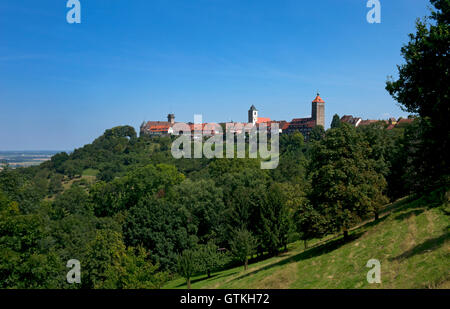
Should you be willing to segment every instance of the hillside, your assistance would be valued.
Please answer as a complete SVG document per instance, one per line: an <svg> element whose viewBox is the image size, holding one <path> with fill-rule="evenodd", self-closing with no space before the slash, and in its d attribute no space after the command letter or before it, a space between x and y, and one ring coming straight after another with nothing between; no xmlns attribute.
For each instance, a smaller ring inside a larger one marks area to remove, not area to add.
<svg viewBox="0 0 450 309"><path fill-rule="evenodd" d="M108 130L93 142L69 154L60 153L39 166L2 170L0 177L0 288L74 288L67 281L67 260L76 259L83 262L84 278L78 288L109 288L126 289L185 288L186 272L195 288L406 288L449 287L448 241L448 211L434 201L445 201L445 188L436 189L434 196L414 201L403 199L382 208L388 200L414 193L407 182L417 176L398 163L407 160L403 155L409 146L402 131L388 131L376 126L359 129L344 125L328 130L316 140L305 141L301 134L283 135L280 140L280 166L273 170L261 170L258 159L174 159L170 152L171 137L137 137L131 126L119 127ZM369 259L381 260L382 285L368 285L365 279L368 269L365 265ZM346 242L337 233L354 227ZM250 269L244 272L242 266L251 254ZM215 269L226 269L206 279L207 273ZM372 219L378 214L381 219L375 223L363 221ZM180 265L184 259L188 269L185 273ZM304 251L304 239L311 247Z"/></svg>
<svg viewBox="0 0 450 309"><path fill-rule="evenodd" d="M298 242L290 245L288 252L272 258L249 265L249 269L245 272L241 266L216 273L208 280L204 275L192 278L192 288L229 288L234 289L257 288L279 289L294 288L450 288L450 251L449 234L450 222L448 205L436 205L433 198L422 198L415 200L403 199L386 208L386 213L377 223L370 222L351 231L351 241L344 243L340 236L318 241L307 250ZM367 261L374 258L381 262L381 284L367 284L366 275L369 269L366 265ZM185 281L181 278L168 283L164 288L186 288Z"/></svg>

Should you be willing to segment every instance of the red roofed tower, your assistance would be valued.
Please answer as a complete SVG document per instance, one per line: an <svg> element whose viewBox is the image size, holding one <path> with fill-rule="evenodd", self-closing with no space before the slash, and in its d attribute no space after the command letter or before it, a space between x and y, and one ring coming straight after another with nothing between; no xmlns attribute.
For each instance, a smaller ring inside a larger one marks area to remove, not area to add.
<svg viewBox="0 0 450 309"><path fill-rule="evenodd" d="M321 125L324 129L325 127L325 103L324 101L320 96L318 92L316 97L312 102L312 119L316 122L316 126Z"/></svg>

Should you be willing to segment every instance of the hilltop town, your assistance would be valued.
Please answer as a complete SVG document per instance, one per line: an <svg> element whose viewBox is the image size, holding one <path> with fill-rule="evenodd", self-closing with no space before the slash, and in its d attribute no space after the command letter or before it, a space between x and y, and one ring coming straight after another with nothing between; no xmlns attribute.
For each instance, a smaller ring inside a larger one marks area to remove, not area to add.
<svg viewBox="0 0 450 309"><path fill-rule="evenodd" d="M296 132L300 132L307 140L313 128L320 126L325 128L325 101L321 98L318 92L311 105L311 117L303 118L294 118L289 122L285 120L273 120L267 117L260 117L258 109L253 104L248 111L248 122L243 124L247 128L265 124L269 131L273 124L278 124L279 129L279 133L290 134ZM140 134L149 136L162 135L174 135L173 126L176 124L175 119L175 114L168 114L167 121L144 121L140 127ZM414 118L400 119L392 118L385 120L364 120L359 117L354 117L351 115L345 115L340 118L340 122L349 124L355 127L369 125L380 121L386 123L386 129L390 130L399 125L405 123L411 123ZM194 131L194 123L188 123L192 131ZM202 129L207 124L202 123ZM224 127L225 123L218 123Z"/></svg>

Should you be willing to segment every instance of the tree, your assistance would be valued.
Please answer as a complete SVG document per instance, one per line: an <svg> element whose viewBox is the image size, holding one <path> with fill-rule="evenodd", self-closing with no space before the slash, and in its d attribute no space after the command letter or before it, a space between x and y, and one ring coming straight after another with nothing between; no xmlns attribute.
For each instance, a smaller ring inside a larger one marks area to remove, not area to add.
<svg viewBox="0 0 450 309"><path fill-rule="evenodd" d="M323 237L326 233L328 224L327 219L308 202L310 201L305 201L298 209L295 215L296 222L296 226L300 236L300 239L304 241L304 245L305 249L309 247L307 241L315 238L319 238Z"/></svg>
<svg viewBox="0 0 450 309"><path fill-rule="evenodd" d="M244 270L248 270L248 259L255 251L257 244L257 240L248 230L244 229L239 229L235 231L234 238L230 240L230 248L232 253L236 258L238 260L244 263Z"/></svg>
<svg viewBox="0 0 450 309"><path fill-rule="evenodd" d="M280 247L284 246L285 251L287 247L288 234L291 222L289 216L289 211L287 205L286 197L283 193L281 185L277 184L272 184L268 190L266 197L259 207L260 211L259 216L260 226L258 235L264 250L269 252L269 255L276 255Z"/></svg>
<svg viewBox="0 0 450 309"><path fill-rule="evenodd" d="M297 181L293 182L286 182L279 184L286 198L286 205L288 213L289 226L289 230L287 239L287 243L291 243L297 241L300 235L298 227L298 213L304 204L308 201L306 194L309 189L309 183L306 179L300 182Z"/></svg>
<svg viewBox="0 0 450 309"><path fill-rule="evenodd" d="M409 177L414 177L417 191L428 191L438 187L449 187L450 165L448 159L450 136L450 125L448 120L450 116L449 93L450 76L449 72L450 62L448 55L450 47L450 5L448 0L430 0L435 9L431 14L430 19L418 20L416 24L416 34L409 34L410 42L401 48L401 53L406 63L398 66L398 80L391 78L387 82L386 89L401 105L404 110L413 113L420 114L420 135L418 141L418 149L415 161L418 172Z"/></svg>
<svg viewBox="0 0 450 309"><path fill-rule="evenodd" d="M323 127L324 126L318 125L313 128L310 133L309 138L310 141L318 141L322 140L325 135L325 131Z"/></svg>
<svg viewBox="0 0 450 309"><path fill-rule="evenodd" d="M206 273L209 279L211 276L211 272L216 270L225 265L227 258L225 254L218 251L219 248L212 242L208 242L208 243L204 245L200 245L197 249L199 271Z"/></svg>
<svg viewBox="0 0 450 309"><path fill-rule="evenodd" d="M79 186L74 186L56 197L53 205L55 211L60 217L64 217L64 214L87 214L92 212L91 205L89 202L89 196L83 188Z"/></svg>
<svg viewBox="0 0 450 309"><path fill-rule="evenodd" d="M155 165L149 165L133 169L123 177L115 179L109 183L103 182L99 182L92 187L90 193L96 216L104 216L113 215L120 211L126 210L138 204L140 200L153 197L164 197L172 187L182 182L184 175L178 172L175 166L162 164Z"/></svg>
<svg viewBox="0 0 450 309"><path fill-rule="evenodd" d="M224 193L224 202L226 206L226 238L219 240L218 244L225 246L230 242L228 240L234 237L236 229L242 228L251 231L255 236L257 235L260 221L260 206L264 203L267 186L269 181L268 174L265 170L261 170L259 167L256 169L244 168L239 172L227 173L223 175L218 179L217 183L220 183Z"/></svg>
<svg viewBox="0 0 450 309"><path fill-rule="evenodd" d="M371 150L369 157L375 161L375 167L377 172L381 173L385 178L389 173L390 167L390 162L387 161L391 152L393 152L396 146L394 143L393 145L394 139L387 135L391 132L387 130L386 131L384 122L378 122L356 128L361 134L363 139L368 143Z"/></svg>
<svg viewBox="0 0 450 309"><path fill-rule="evenodd" d="M209 240L224 236L225 206L223 200L223 193L222 188L216 186L215 182L209 179L207 180L192 181L188 179L173 188L173 196L170 197L170 200L179 204L183 208L185 212L196 227L196 233L200 242L205 243Z"/></svg>
<svg viewBox="0 0 450 309"><path fill-rule="evenodd" d="M333 117L331 124L331 128L339 128L341 124L340 118L338 114L335 114Z"/></svg>
<svg viewBox="0 0 450 309"><path fill-rule="evenodd" d="M11 201L4 195L0 191L0 288L33 289L42 288L53 289L61 287L63 268L63 264L58 255L47 244L51 239L49 231L50 221L47 215L35 213L25 213L21 211L17 202Z"/></svg>
<svg viewBox="0 0 450 309"><path fill-rule="evenodd" d="M64 179L63 175L59 174L53 174L50 179L48 190L48 194L51 196L59 193L63 191L64 189L62 185L63 177Z"/></svg>
<svg viewBox="0 0 450 309"><path fill-rule="evenodd" d="M325 217L329 224L327 232L344 231L344 239L348 239L348 230L352 225L371 213L376 213L376 206L383 202L384 197L382 193L386 184L383 176L376 172L374 159L370 159L370 148L352 126L343 123L340 128L328 130L324 139L320 143L316 143L313 148L310 169L312 184L312 188L309 198L315 210Z"/></svg>
<svg viewBox="0 0 450 309"><path fill-rule="evenodd" d="M299 132L297 131L292 134L284 134L280 136L280 147L281 155L279 164L277 168L270 171L273 179L275 179L279 182L302 182L304 178L305 174L306 158L304 153L306 146L305 148L304 136Z"/></svg>
<svg viewBox="0 0 450 309"><path fill-rule="evenodd" d="M182 254L178 256L178 268L179 274L183 276L186 280L187 285L187 289L191 289L191 278L195 273L197 271L198 267L196 259L197 257L193 250L184 250Z"/></svg>
<svg viewBox="0 0 450 309"><path fill-rule="evenodd" d="M138 204L130 209L123 225L124 236L127 245L135 247L141 245L152 252L152 262L160 265L163 270L176 270L177 259L178 253L194 247L198 240L196 235L197 227L196 223L191 218L190 213L186 211L184 207L174 202L169 201L165 199L159 199L152 197L141 200Z"/></svg>
<svg viewBox="0 0 450 309"><path fill-rule="evenodd" d="M117 253L113 262L109 265L105 271L105 280L97 285L96 288L119 289L157 289L161 288L168 278L167 273L163 272L158 272L158 265L153 265L148 257L149 255L143 247L134 248L129 246L128 248Z"/></svg>
<svg viewBox="0 0 450 309"><path fill-rule="evenodd" d="M85 288L92 288L101 287L110 275L110 268L125 251L125 246L122 240L122 236L119 232L110 230L98 230L95 237L87 246L87 251L85 259L84 272L85 276L82 277L82 286Z"/></svg>
<svg viewBox="0 0 450 309"><path fill-rule="evenodd" d="M55 154L51 159L49 163L57 172L64 172L64 168L61 166L69 159L69 155L65 152L60 152L62 153Z"/></svg>

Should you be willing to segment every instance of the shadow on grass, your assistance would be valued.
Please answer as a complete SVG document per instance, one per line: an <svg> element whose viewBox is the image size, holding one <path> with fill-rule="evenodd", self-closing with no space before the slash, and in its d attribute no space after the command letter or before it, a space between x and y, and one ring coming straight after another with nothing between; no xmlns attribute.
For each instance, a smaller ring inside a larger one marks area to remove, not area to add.
<svg viewBox="0 0 450 309"><path fill-rule="evenodd" d="M212 275L208 278L206 275L196 279L192 280L191 279L191 284L192 284L206 280L211 279L218 277L218 274L213 274L215 275Z"/></svg>
<svg viewBox="0 0 450 309"><path fill-rule="evenodd" d="M390 258L391 261L396 260L400 260L407 259L415 255L425 253L425 252L434 250L444 245L445 242L449 239L450 239L450 233L446 233L436 238L429 239L396 257Z"/></svg>
<svg viewBox="0 0 450 309"><path fill-rule="evenodd" d="M362 228L366 229L377 225L386 220L389 216L389 214L385 214L377 220L372 220L356 228L355 230L358 230Z"/></svg>
<svg viewBox="0 0 450 309"><path fill-rule="evenodd" d="M191 280L191 284L212 279L218 279L224 277L231 276L238 273L238 271L235 271L235 272L223 274L222 275L216 274L211 275L209 278L205 275L205 276L195 279ZM186 283L185 281L175 286L177 288L182 287L186 287Z"/></svg>
<svg viewBox="0 0 450 309"><path fill-rule="evenodd" d="M406 212L398 215L393 218L398 221L402 221L409 218L414 215L415 216L417 216L424 212L424 209L413 209L411 210Z"/></svg>
<svg viewBox="0 0 450 309"><path fill-rule="evenodd" d="M402 212L406 210L414 208L415 209L421 209L425 210L441 206L443 203L439 190L438 190L425 194L421 196L417 195L412 195L399 201L388 207L390 208L392 213Z"/></svg>
<svg viewBox="0 0 450 309"><path fill-rule="evenodd" d="M450 210L444 209L446 208L441 208L440 210L444 215L449 216L450 216Z"/></svg>
<svg viewBox="0 0 450 309"><path fill-rule="evenodd" d="M336 238L329 241L323 244L319 244L291 257L278 262L263 267L253 271L251 271L236 278L231 281L239 280L258 273L262 271L268 270L274 267L282 266L290 263L308 259L328 253L337 249L344 245L353 241L361 237L365 232L358 232L350 234L348 240L345 240L341 237Z"/></svg>

